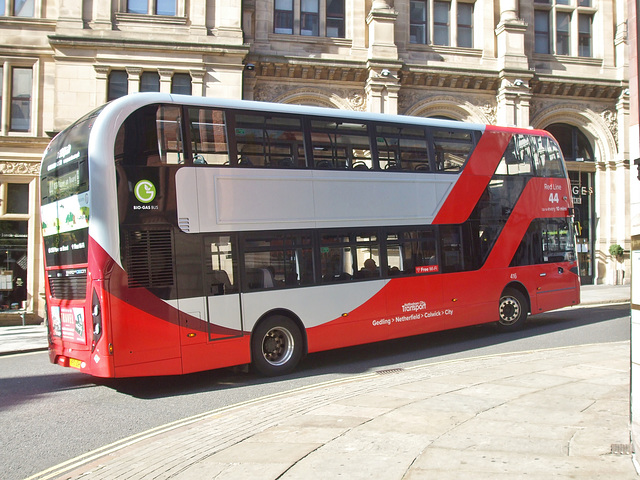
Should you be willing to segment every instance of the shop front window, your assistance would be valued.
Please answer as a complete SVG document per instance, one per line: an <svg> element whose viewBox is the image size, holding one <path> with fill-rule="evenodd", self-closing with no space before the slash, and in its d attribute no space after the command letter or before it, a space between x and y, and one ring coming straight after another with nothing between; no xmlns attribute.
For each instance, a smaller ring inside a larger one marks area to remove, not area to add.
<svg viewBox="0 0 640 480"><path fill-rule="evenodd" d="M0 221L0 311L21 309L27 299L27 269L28 265L27 252L28 221Z"/></svg>

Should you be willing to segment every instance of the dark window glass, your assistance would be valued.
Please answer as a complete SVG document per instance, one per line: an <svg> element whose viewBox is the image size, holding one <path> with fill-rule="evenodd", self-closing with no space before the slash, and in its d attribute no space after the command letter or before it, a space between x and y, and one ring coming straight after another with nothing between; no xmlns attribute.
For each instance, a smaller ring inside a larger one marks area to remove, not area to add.
<svg viewBox="0 0 640 480"><path fill-rule="evenodd" d="M437 128L432 130L434 144L436 167L437 171L452 172L458 172L462 167L470 155L475 145L475 137L473 133L469 131L446 129Z"/></svg>
<svg viewBox="0 0 640 480"><path fill-rule="evenodd" d="M158 72L143 72L140 79L140 92L160 92L160 78Z"/></svg>
<svg viewBox="0 0 640 480"><path fill-rule="evenodd" d="M462 247L462 238L460 226L454 225L440 227L440 245L442 262L441 260L442 273L463 271L464 265Z"/></svg>
<svg viewBox="0 0 640 480"><path fill-rule="evenodd" d="M467 3L457 3L457 46L470 48L473 47L473 4Z"/></svg>
<svg viewBox="0 0 640 480"><path fill-rule="evenodd" d="M592 39L592 24L593 18L591 15L587 15L579 14L579 25L578 48L578 55L584 57L591 57L592 53L592 47L591 49Z"/></svg>
<svg viewBox="0 0 640 480"><path fill-rule="evenodd" d="M565 160L570 161L595 161L593 150L590 142L583 132L579 128L572 125L564 124L552 124L546 128L554 137L558 142Z"/></svg>
<svg viewBox="0 0 640 480"><path fill-rule="evenodd" d="M146 166L156 166L166 164L178 164L184 162L184 151L181 131L180 108L176 106L167 106L149 105L136 111L127 118L120 129L116 138L115 150L116 164Z"/></svg>
<svg viewBox="0 0 640 480"><path fill-rule="evenodd" d="M321 236L320 245L321 277L323 282L328 282L343 281L352 279L354 271L353 262L353 251L351 247L349 235L345 234L325 234Z"/></svg>
<svg viewBox="0 0 640 480"><path fill-rule="evenodd" d="M426 44L428 39L427 6L427 2L423 0L421 1L410 1L410 43L421 44Z"/></svg>
<svg viewBox="0 0 640 480"><path fill-rule="evenodd" d="M450 45L450 35L449 31L450 23L450 2L435 1L433 7L434 11L433 34L433 43L436 45L441 45L446 46Z"/></svg>
<svg viewBox="0 0 640 480"><path fill-rule="evenodd" d="M28 132L30 130L31 108L31 97L33 77L33 73L31 68L15 67L12 70L11 96L10 131Z"/></svg>
<svg viewBox="0 0 640 480"><path fill-rule="evenodd" d="M345 38L345 0L327 0L326 7L326 37Z"/></svg>
<svg viewBox="0 0 640 480"><path fill-rule="evenodd" d="M535 12L535 52L538 53L547 54L551 53L550 46L550 26L549 11L537 10Z"/></svg>
<svg viewBox="0 0 640 480"><path fill-rule="evenodd" d="M264 234L249 234L245 240L244 256L245 284L246 289L251 290L290 287L314 284L314 271L313 252L311 246L311 238L309 234L266 233Z"/></svg>
<svg viewBox="0 0 640 480"><path fill-rule="evenodd" d="M177 73L172 76L171 93L177 94L190 95L192 94L191 75L184 73Z"/></svg>
<svg viewBox="0 0 640 480"><path fill-rule="evenodd" d="M559 12L556 15L556 55L570 55L570 31L571 13Z"/></svg>
<svg viewBox="0 0 640 480"><path fill-rule="evenodd" d="M575 261L575 249L573 232L570 224L567 219L554 218L556 219L537 219L532 222L528 229L511 262L511 266L519 266L560 262L571 261Z"/></svg>
<svg viewBox="0 0 640 480"><path fill-rule="evenodd" d="M114 70L109 73L108 82L108 91L107 100L110 101L121 97L127 95L128 91L128 77L126 71Z"/></svg>
<svg viewBox="0 0 640 480"><path fill-rule="evenodd" d="M304 143L301 123L298 117L272 116L260 114L235 114L235 143L237 150L237 161L239 166L256 167L287 168L305 167Z"/></svg>
<svg viewBox="0 0 640 480"><path fill-rule="evenodd" d="M210 295L222 295L232 293L237 293L238 289L237 282L237 275L236 271L237 267L235 252L235 238L230 236L214 236L205 238L205 258L204 262L205 270L205 286L208 287Z"/></svg>
<svg viewBox="0 0 640 480"><path fill-rule="evenodd" d="M293 34L293 0L275 0L274 21L274 33L285 34Z"/></svg>
<svg viewBox="0 0 640 480"><path fill-rule="evenodd" d="M368 170L373 168L367 124L347 122L338 122L331 120L318 119L311 121L311 136L313 152L313 159L315 168L326 169L343 169Z"/></svg>
<svg viewBox="0 0 640 480"><path fill-rule="evenodd" d="M8 183L7 186L7 198L6 213L15 214L29 214L29 184Z"/></svg>
<svg viewBox="0 0 640 480"><path fill-rule="evenodd" d="M542 177L565 177L565 171L561 151L557 144L548 137L536 136L530 136L530 153L533 160L536 175Z"/></svg>
<svg viewBox="0 0 640 480"><path fill-rule="evenodd" d="M221 110L201 108L190 108L189 112L191 133L192 149L194 164L229 165L229 155L226 131L225 113Z"/></svg>
<svg viewBox="0 0 640 480"><path fill-rule="evenodd" d="M319 36L319 4L318 0L301 0L300 7L300 34L308 36Z"/></svg>
<svg viewBox="0 0 640 480"><path fill-rule="evenodd" d="M387 271L389 276L421 274L435 273L439 272L439 265L437 251L437 245L434 227L420 230L407 230L403 229L393 230L387 233L386 252Z"/></svg>
<svg viewBox="0 0 640 480"><path fill-rule="evenodd" d="M380 168L384 170L394 170L427 172L432 171L429 159L429 152L424 128L411 126L400 127L392 126L378 125L376 128L376 140L378 152L378 156Z"/></svg>

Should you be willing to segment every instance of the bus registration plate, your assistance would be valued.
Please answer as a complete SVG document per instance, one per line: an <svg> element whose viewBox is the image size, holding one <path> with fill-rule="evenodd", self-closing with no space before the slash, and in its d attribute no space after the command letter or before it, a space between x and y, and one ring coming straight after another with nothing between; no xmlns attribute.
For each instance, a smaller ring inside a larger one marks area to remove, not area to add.
<svg viewBox="0 0 640 480"><path fill-rule="evenodd" d="M81 369L82 365L82 361L77 359L70 358L69 361L69 366L73 368L80 369Z"/></svg>

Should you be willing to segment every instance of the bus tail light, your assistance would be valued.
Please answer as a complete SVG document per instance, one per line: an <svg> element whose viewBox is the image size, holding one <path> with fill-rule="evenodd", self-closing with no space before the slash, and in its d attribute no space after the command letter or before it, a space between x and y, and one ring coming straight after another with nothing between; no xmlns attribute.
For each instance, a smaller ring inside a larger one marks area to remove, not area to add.
<svg viewBox="0 0 640 480"><path fill-rule="evenodd" d="M94 288L92 299L92 305L91 309L93 338L92 343L92 351L94 351L98 342L102 335L103 330L102 319L102 311L99 298L97 293Z"/></svg>

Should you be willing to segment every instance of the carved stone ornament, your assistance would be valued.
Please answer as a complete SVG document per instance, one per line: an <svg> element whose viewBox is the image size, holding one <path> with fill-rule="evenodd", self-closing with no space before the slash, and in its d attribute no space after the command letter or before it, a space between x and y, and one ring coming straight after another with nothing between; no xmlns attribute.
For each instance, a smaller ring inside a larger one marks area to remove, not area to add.
<svg viewBox="0 0 640 480"><path fill-rule="evenodd" d="M282 103L319 106L331 108L336 108L359 111L366 111L367 106L366 97L363 92L356 91L349 89L332 88L332 89L311 88L307 86L301 88L297 85L280 84L276 85L270 82L265 82L257 85L254 91L254 100Z"/></svg>
<svg viewBox="0 0 640 480"><path fill-rule="evenodd" d="M40 162L18 162L14 161L10 162L6 161L0 161L0 174L11 175L30 175L35 176L39 175L40 167Z"/></svg>
<svg viewBox="0 0 640 480"><path fill-rule="evenodd" d="M600 115L612 134L617 144L618 140L618 123L617 112L610 109L605 109Z"/></svg>

